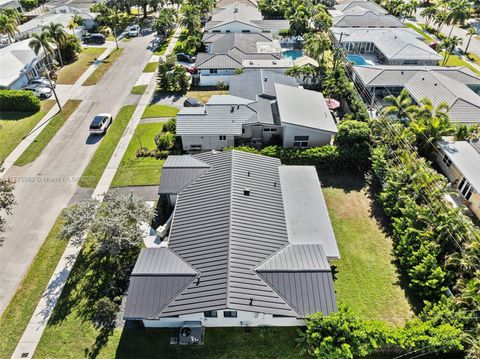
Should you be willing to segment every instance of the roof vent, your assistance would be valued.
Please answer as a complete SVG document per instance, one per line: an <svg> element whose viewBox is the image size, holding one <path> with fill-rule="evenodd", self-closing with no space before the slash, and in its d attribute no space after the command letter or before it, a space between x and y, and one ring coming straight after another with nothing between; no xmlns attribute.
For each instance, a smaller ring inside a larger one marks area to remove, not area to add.
<svg viewBox="0 0 480 359"><path fill-rule="evenodd" d="M264 82L267 82L268 80L268 78L266 77L264 77Z"/></svg>
<svg viewBox="0 0 480 359"><path fill-rule="evenodd" d="M250 298L250 300L249 305L252 306L253 304L253 298Z"/></svg>
<svg viewBox="0 0 480 359"><path fill-rule="evenodd" d="M249 196L250 194L250 189L248 188L244 188L244 194L245 196Z"/></svg>
<svg viewBox="0 0 480 359"><path fill-rule="evenodd" d="M437 83L434 83L434 86L437 86Z"/></svg>
<svg viewBox="0 0 480 359"><path fill-rule="evenodd" d="M251 172L249 170L247 173L248 178L249 177L250 177Z"/></svg>
<svg viewBox="0 0 480 359"><path fill-rule="evenodd" d="M230 112L233 113L234 111L234 106L231 106L231 108Z"/></svg>
<svg viewBox="0 0 480 359"><path fill-rule="evenodd" d="M402 76L404 73L404 71L401 71Z"/></svg>
<svg viewBox="0 0 480 359"><path fill-rule="evenodd" d="M274 182L274 187L277 187L277 182Z"/></svg>
<svg viewBox="0 0 480 359"><path fill-rule="evenodd" d="M238 13L239 10L238 7L235 7L234 9L234 13Z"/></svg>
<svg viewBox="0 0 480 359"><path fill-rule="evenodd" d="M424 79L426 78L422 77L422 81L426 80Z"/></svg>
<svg viewBox="0 0 480 359"><path fill-rule="evenodd" d="M197 278L196 286L198 286L200 283L200 277Z"/></svg>
<svg viewBox="0 0 480 359"><path fill-rule="evenodd" d="M240 107L240 104L237 104L237 111Z"/></svg>
<svg viewBox="0 0 480 359"><path fill-rule="evenodd" d="M272 64L275 65L278 63L276 61L272 61Z"/></svg>
<svg viewBox="0 0 480 359"><path fill-rule="evenodd" d="M250 61L249 64L252 65L253 65L253 61Z"/></svg>

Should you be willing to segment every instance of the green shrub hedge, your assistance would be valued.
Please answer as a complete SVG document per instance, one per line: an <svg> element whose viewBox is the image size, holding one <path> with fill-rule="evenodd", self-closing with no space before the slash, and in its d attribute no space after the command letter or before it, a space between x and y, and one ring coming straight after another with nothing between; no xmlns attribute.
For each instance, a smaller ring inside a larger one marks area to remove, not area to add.
<svg viewBox="0 0 480 359"><path fill-rule="evenodd" d="M24 90L0 90L0 109L3 111L14 111L35 112L39 111L41 106L40 101L32 92Z"/></svg>

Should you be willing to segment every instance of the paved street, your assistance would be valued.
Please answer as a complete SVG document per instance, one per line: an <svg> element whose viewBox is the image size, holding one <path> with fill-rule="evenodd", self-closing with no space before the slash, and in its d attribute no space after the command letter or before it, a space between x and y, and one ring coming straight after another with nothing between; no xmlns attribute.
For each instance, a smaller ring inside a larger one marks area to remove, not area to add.
<svg viewBox="0 0 480 359"><path fill-rule="evenodd" d="M8 217L8 228L5 234L6 239L0 250L0 314L10 300L35 255L60 212L70 201L76 190L78 180L98 145L98 138L89 137L88 126L93 116L101 112L109 112L115 115L121 107L127 103L130 91L151 55L147 47L154 35L148 35L122 44L126 48L121 57L116 61L98 84L92 88L75 112L45 149L39 158L31 164L22 168L12 167L5 177L16 176L18 181L15 188L16 204L13 215Z"/></svg>

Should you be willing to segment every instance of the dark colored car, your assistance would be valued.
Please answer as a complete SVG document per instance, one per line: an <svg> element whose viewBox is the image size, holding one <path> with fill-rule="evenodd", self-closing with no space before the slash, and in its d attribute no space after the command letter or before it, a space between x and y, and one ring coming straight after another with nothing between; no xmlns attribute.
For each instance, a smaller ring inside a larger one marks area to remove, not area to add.
<svg viewBox="0 0 480 359"><path fill-rule="evenodd" d="M185 62L189 63L193 63L196 61L196 57L194 56L189 55L184 53L178 53L176 56L177 61Z"/></svg>
<svg viewBox="0 0 480 359"><path fill-rule="evenodd" d="M104 44L106 40L105 36L103 34L97 33L93 33L95 34L87 34L82 37L82 41L86 44L92 44L90 43L97 44Z"/></svg>
<svg viewBox="0 0 480 359"><path fill-rule="evenodd" d="M204 105L199 101L193 98L188 98L184 101L183 106L186 107L200 107Z"/></svg>

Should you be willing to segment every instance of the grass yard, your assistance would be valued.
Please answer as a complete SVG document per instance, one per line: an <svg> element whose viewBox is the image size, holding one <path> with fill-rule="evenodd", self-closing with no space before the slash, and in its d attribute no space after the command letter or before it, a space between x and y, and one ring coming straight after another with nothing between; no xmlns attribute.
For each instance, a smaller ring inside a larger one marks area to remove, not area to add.
<svg viewBox="0 0 480 359"><path fill-rule="evenodd" d="M56 114L41 131L41 132L37 137L27 148L17 160L14 165L22 166L32 162L40 155L43 150L70 116L77 108L82 100L68 100L63 107L62 111Z"/></svg>
<svg viewBox="0 0 480 359"><path fill-rule="evenodd" d="M165 40L162 44L160 44L154 52L154 55L165 55L165 53L173 37L174 33L173 31Z"/></svg>
<svg viewBox="0 0 480 359"><path fill-rule="evenodd" d="M143 71L143 72L150 73L155 72L157 68L159 63L157 62L150 62L152 63L147 63Z"/></svg>
<svg viewBox="0 0 480 359"><path fill-rule="evenodd" d="M141 118L149 118L170 117L174 117L179 111L180 110L176 107L166 105L156 104L152 104L147 106Z"/></svg>
<svg viewBox="0 0 480 359"><path fill-rule="evenodd" d="M103 173L108 163L136 108L136 105L128 105L121 108L118 114L109 128L107 132L89 163L87 167L84 171L82 177L79 182L79 186L89 188L95 188Z"/></svg>
<svg viewBox="0 0 480 359"><path fill-rule="evenodd" d="M196 99L204 104L207 103L211 96L216 95L228 95L228 90L206 90L208 91L200 90L194 90L196 91L191 91L187 92L186 97Z"/></svg>
<svg viewBox="0 0 480 359"><path fill-rule="evenodd" d="M412 29L425 38L424 42L428 44L429 44L433 41L436 41L431 36L427 34L424 30L417 26L411 23L407 23L406 26L407 27Z"/></svg>
<svg viewBox="0 0 480 359"><path fill-rule="evenodd" d="M0 136L2 145L0 147L0 163L5 159L42 119L54 105L55 101L51 100L41 101L41 110L35 113L29 112L16 112L4 111L0 112Z"/></svg>
<svg viewBox="0 0 480 359"><path fill-rule="evenodd" d="M478 65L480 66L480 56L479 56L476 54L472 53L468 53L468 56L467 56L470 60L474 62Z"/></svg>
<svg viewBox="0 0 480 359"><path fill-rule="evenodd" d="M2 340L0 340L0 358L10 358L28 323L54 271L58 261L62 255L67 245L67 240L60 240L60 235L62 228L63 220L62 216L59 216L46 239L41 247L8 307L5 310L0 318L0 333L2 333Z"/></svg>
<svg viewBox="0 0 480 359"><path fill-rule="evenodd" d="M360 317L383 320L392 324L402 324L405 319L413 315L405 293L399 284L400 279L393 261L391 240L383 232L372 211L373 205L361 180L351 175L334 175L335 179L330 175L323 176L319 174L323 185L323 191L341 255L341 259L332 262L337 268L338 272L335 284L338 303L349 305Z"/></svg>
<svg viewBox="0 0 480 359"><path fill-rule="evenodd" d="M67 65L60 69L57 73L57 84L74 84L83 74L95 60L97 58L107 49L103 47L90 47L88 48L84 48L82 52L79 54L78 59L74 62Z"/></svg>
<svg viewBox="0 0 480 359"><path fill-rule="evenodd" d="M134 86L131 91L131 94L136 94L140 95L144 94L148 86L149 85L136 85L138 86Z"/></svg>
<svg viewBox="0 0 480 359"><path fill-rule="evenodd" d="M164 160L157 159L152 157L136 157L136 151L140 146L140 141L142 146L152 149L156 147L154 140L154 136L161 131L162 123L146 123L144 124L139 124L126 151L113 180L112 187L138 186L147 185L158 185L160 178Z"/></svg>
<svg viewBox="0 0 480 359"><path fill-rule="evenodd" d="M480 75L480 71L467 62L463 60L463 59L456 55L452 54L449 58L445 66L451 67L458 66L465 66L474 72L478 75ZM445 57L445 52L443 51L442 50L441 55Z"/></svg>
<svg viewBox="0 0 480 359"><path fill-rule="evenodd" d="M117 50L115 50L106 57L98 66L94 71L85 81L81 86L91 86L96 84L103 76L108 70L118 57L120 57L124 49L125 48L120 48Z"/></svg>

